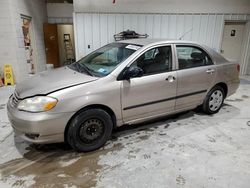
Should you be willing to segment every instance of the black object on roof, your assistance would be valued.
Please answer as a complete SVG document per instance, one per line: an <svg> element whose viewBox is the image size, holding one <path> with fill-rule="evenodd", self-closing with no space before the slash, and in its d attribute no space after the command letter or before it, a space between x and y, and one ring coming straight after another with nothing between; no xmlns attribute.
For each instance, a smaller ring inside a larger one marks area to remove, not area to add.
<svg viewBox="0 0 250 188"><path fill-rule="evenodd" d="M115 42L116 41L124 40L129 39L142 38L146 38L150 35L146 34L139 34L134 31L130 30L126 30L128 31L123 31L119 33L114 35Z"/></svg>

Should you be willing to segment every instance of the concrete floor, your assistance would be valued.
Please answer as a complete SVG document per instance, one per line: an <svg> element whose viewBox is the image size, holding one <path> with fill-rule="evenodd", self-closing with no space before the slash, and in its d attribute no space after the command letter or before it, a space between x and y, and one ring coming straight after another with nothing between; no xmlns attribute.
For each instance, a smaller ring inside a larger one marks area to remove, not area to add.
<svg viewBox="0 0 250 188"><path fill-rule="evenodd" d="M179 115L166 118L150 123L127 127L123 127L113 134L113 138L102 148L97 151L89 153L76 153L64 144L56 144L37 146L27 143L19 138L14 136L6 115L6 102L9 95L13 92L13 88L9 87L0 88L0 187L103 187L114 188L127 187L131 188L160 187L215 188L250 188L250 79L245 77L242 81L237 93L226 100L224 106L218 114L210 116L191 111Z"/></svg>

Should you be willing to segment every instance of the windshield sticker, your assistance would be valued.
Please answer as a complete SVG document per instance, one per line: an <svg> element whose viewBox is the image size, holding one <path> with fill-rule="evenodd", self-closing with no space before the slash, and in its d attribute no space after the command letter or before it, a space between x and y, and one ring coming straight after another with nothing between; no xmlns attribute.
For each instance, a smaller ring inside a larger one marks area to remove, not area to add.
<svg viewBox="0 0 250 188"><path fill-rule="evenodd" d="M142 47L139 46L133 45L128 45L124 48L135 50L137 50Z"/></svg>
<svg viewBox="0 0 250 188"><path fill-rule="evenodd" d="M106 69L101 68L97 70L99 71L98 72L105 74L108 72Z"/></svg>

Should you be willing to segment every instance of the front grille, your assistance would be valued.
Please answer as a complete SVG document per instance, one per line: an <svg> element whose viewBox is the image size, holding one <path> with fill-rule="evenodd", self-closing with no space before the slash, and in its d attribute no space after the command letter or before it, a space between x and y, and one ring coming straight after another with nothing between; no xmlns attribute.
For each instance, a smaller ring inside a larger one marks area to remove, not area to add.
<svg viewBox="0 0 250 188"><path fill-rule="evenodd" d="M12 98L11 102L13 107L17 107L17 106L19 102L18 92L17 94L16 90L12 96Z"/></svg>

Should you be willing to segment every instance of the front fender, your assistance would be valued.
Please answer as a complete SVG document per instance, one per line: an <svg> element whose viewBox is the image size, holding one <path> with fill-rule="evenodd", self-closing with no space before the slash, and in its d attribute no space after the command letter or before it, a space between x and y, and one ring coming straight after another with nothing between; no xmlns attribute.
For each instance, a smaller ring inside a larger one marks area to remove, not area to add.
<svg viewBox="0 0 250 188"><path fill-rule="evenodd" d="M119 81L115 81L113 82L103 83L99 85L99 83L94 82L69 88L54 92L49 95L50 96L58 99L58 101L57 105L53 109L48 112L51 113L59 113L72 112L76 112L84 108L85 107L92 105L101 105L106 106L111 109L114 113L118 121L122 119L121 109L120 92L120 87L121 83Z"/></svg>

